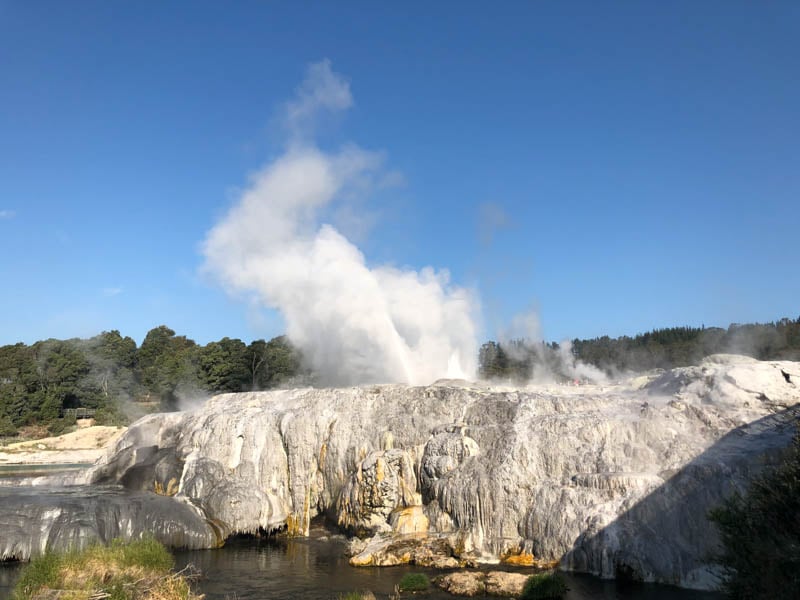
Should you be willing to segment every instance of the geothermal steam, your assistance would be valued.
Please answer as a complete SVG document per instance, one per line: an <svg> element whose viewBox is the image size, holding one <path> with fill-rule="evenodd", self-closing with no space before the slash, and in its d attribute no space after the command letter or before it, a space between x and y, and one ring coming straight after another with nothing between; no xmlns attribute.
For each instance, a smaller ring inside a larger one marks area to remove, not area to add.
<svg viewBox="0 0 800 600"><path fill-rule="evenodd" d="M209 232L203 247L207 269L233 293L253 294L265 305L279 310L285 321L288 334L326 384L349 384L375 382L401 382L424 385L442 377L468 377L474 375L476 351L475 300L471 292L449 284L448 273L427 267L420 271L368 265L360 250L324 219L333 207L368 192L385 177L381 155L350 144L333 153L322 151L313 141L314 124L324 115L345 110L353 104L348 83L331 70L328 60L311 66L295 98L286 105L283 122L289 134L285 153L256 172L228 214Z"/></svg>

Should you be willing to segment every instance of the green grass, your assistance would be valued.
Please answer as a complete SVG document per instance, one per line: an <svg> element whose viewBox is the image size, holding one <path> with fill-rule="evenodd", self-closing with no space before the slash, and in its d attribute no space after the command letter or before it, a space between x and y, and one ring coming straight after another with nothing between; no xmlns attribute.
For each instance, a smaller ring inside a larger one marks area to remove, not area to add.
<svg viewBox="0 0 800 600"><path fill-rule="evenodd" d="M60 554L49 552L42 556L34 558L23 570L14 592L14 600L30 600L47 594L48 590L62 590L63 597L72 600L86 600L99 595L110 600L132 600L142 598L151 598L161 600L191 600L195 598L185 578L172 573L173 557L165 547L151 537L127 543L115 539L109 546L93 545L81 551L70 551Z"/></svg>
<svg viewBox="0 0 800 600"><path fill-rule="evenodd" d="M63 559L63 555L59 555L49 552L32 560L24 569L15 587L15 598L30 598L39 590L43 588L53 588L58 580Z"/></svg>
<svg viewBox="0 0 800 600"><path fill-rule="evenodd" d="M337 600L376 600L375 595L368 591L363 592L349 592L344 594L340 594L337 598Z"/></svg>
<svg viewBox="0 0 800 600"><path fill-rule="evenodd" d="M402 577L399 583L399 591L422 591L428 589L430 585L430 582L427 576L421 573L409 573Z"/></svg>
<svg viewBox="0 0 800 600"><path fill-rule="evenodd" d="M159 542L153 538L146 538L137 541L126 543L119 539L114 539L109 547L95 546L103 553L107 554L122 567L140 567L144 569L156 571L168 571L174 567L174 559L168 550Z"/></svg>
<svg viewBox="0 0 800 600"><path fill-rule="evenodd" d="M526 582L519 600L558 600L564 597L568 589L566 583L561 575L557 572L532 575Z"/></svg>

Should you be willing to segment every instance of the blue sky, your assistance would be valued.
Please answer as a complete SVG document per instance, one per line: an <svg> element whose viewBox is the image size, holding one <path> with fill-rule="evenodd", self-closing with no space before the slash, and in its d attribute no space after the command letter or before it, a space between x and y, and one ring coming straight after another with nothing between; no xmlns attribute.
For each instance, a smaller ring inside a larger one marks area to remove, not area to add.
<svg viewBox="0 0 800 600"><path fill-rule="evenodd" d="M239 196L250 175L283 151L286 135L276 117L302 81L308 65L326 59L351 85L353 107L318 127L318 146L333 149L349 142L384 154L386 166L403 181L371 196L360 205L372 227L343 228L372 265L449 268L453 283L477 289L482 303L481 339L494 338L520 312L537 309L545 339L632 334L656 327L758 321L800 316L800 35L800 4L793 2L485 3L249 2L0 2L0 343L81 336L115 328L139 341L150 328L163 323L201 343L227 336L248 340L282 333L284 325L279 314L229 294L203 271L202 242Z"/></svg>

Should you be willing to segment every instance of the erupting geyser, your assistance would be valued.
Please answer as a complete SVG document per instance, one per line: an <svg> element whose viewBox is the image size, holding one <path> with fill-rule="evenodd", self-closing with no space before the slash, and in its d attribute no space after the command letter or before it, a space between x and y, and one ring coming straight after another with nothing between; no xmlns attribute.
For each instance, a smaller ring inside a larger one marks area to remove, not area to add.
<svg viewBox="0 0 800 600"><path fill-rule="evenodd" d="M313 122L324 111L342 111L353 104L349 86L325 61L310 67L309 72L295 99L287 105L284 118L289 135L286 152L252 176L250 184L224 218L209 233L204 245L207 269L234 293L253 293L263 304L279 310L285 320L288 337L300 348L324 383L333 385L378 382L429 383L441 377L469 377L474 374L477 349L475 319L477 300L468 290L450 285L448 272L427 268L417 271L386 266L370 267L360 250L331 225L322 222L333 206L381 184L386 177L381 155L349 144L333 154L320 150L309 137Z"/></svg>

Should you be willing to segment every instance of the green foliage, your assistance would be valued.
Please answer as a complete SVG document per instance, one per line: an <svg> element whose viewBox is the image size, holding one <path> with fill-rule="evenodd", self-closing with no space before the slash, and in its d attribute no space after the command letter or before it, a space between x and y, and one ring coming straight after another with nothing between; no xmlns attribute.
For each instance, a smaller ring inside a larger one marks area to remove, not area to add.
<svg viewBox="0 0 800 600"><path fill-rule="evenodd" d="M166 410L176 409L179 397L203 396L209 393L233 392L268 389L290 382L301 372L301 356L283 335L269 341L257 340L248 345L237 339L226 338L201 346L163 325L148 332L139 349L132 338L122 336L119 331L104 332L90 339L44 340L29 346L22 344L0 346L0 436L14 435L21 426L43 424L53 436L63 433L75 424L72 409L92 410L95 421L102 425L124 425L132 417L141 416L153 400Z"/></svg>
<svg viewBox="0 0 800 600"><path fill-rule="evenodd" d="M42 588L54 588L57 584L60 570L64 556L49 552L41 556L34 558L30 562L23 570L18 580L15 588L14 597L19 600L31 598Z"/></svg>
<svg viewBox="0 0 800 600"><path fill-rule="evenodd" d="M115 405L111 405L104 408L97 409L93 417L97 425L114 426L122 426L127 424L127 419L118 406Z"/></svg>
<svg viewBox="0 0 800 600"><path fill-rule="evenodd" d="M520 340L510 340L501 344L491 341L483 344L479 352L479 375L485 379L505 379L525 381L542 371L556 378L566 379L570 369L565 369L564 360L576 359L595 366L611 374L628 371L644 371L657 368L665 369L696 364L705 357L717 353L732 353L749 355L759 359L800 360L800 317L795 321L785 318L773 323L740 325L732 324L727 329L680 327L659 329L632 337L611 338L606 336L588 340L575 339L571 343L571 353L567 354L555 343L524 343Z"/></svg>
<svg viewBox="0 0 800 600"><path fill-rule="evenodd" d="M800 598L800 487L800 433L797 433L782 464L754 480L745 495L735 494L721 506L710 513L711 520L715 522L720 532L723 552L716 559L724 571L723 589L730 597L739 599L760 598L784 599Z"/></svg>
<svg viewBox="0 0 800 600"><path fill-rule="evenodd" d="M265 362L268 375L267 383L267 387L275 387L280 385L294 377L300 373L302 358L298 350L293 347L286 336L279 336L266 343L265 350Z"/></svg>
<svg viewBox="0 0 800 600"><path fill-rule="evenodd" d="M262 339L251 341L246 350L247 367L249 378L249 390L254 390L267 389L269 386L270 365L267 361L269 357L267 342Z"/></svg>
<svg viewBox="0 0 800 600"><path fill-rule="evenodd" d="M408 573L402 577L398 585L399 591L423 591L429 588L430 584L429 578L424 573Z"/></svg>
<svg viewBox="0 0 800 600"><path fill-rule="evenodd" d="M120 539L113 540L109 547L101 550L101 554L108 557L122 567L141 567L148 570L167 571L174 567L174 558L164 546L152 537L147 537L133 542L125 542Z"/></svg>
<svg viewBox="0 0 800 600"><path fill-rule="evenodd" d="M562 575L556 572L533 575L529 577L525 584L519 600L557 600L563 598L568 590L566 583Z"/></svg>
<svg viewBox="0 0 800 600"><path fill-rule="evenodd" d="M0 437L13 437L17 435L17 429L11 420L8 416L0 416Z"/></svg>
<svg viewBox="0 0 800 600"><path fill-rule="evenodd" d="M65 417L52 420L47 427L48 431L51 435L57 436L69 431L76 425L76 419L73 417Z"/></svg>
<svg viewBox="0 0 800 600"><path fill-rule="evenodd" d="M236 392L249 389L251 380L250 361L247 347L240 339L231 339L226 337L217 342L211 342L199 350L199 361L201 377L205 389L215 392Z"/></svg>
<svg viewBox="0 0 800 600"><path fill-rule="evenodd" d="M283 336L249 343L226 337L202 347L163 324L149 331L138 350L135 341L115 330L102 333L89 339L43 340L30 346L23 344L0 346L0 436L12 435L25 425L47 425L51 433L63 433L73 424L62 417L68 409L92 410L97 424L121 425L151 409L154 401L164 410L176 409L181 396L189 397L212 393L260 390L295 384L310 373L303 370L301 353ZM480 376L523 381L544 371L550 377L566 379L563 360L579 359L611 372L687 365L715 352L741 352L763 359L800 359L800 320L783 319L773 324L732 325L727 329L682 327L657 330L636 336L572 341L571 356L555 343L528 344L518 340L484 343L479 352Z"/></svg>
<svg viewBox="0 0 800 600"><path fill-rule="evenodd" d="M109 546L93 545L81 551L71 551L60 554L50 553L34 558L23 570L14 592L16 600L27 600L38 597L43 590L64 590L70 598L78 599L100 597L118 600L129 600L138 597L137 583L144 583L148 588L169 587L175 594L162 596L166 599L191 597L187 582L168 576L174 564L174 558L164 546L151 537L127 543L115 539Z"/></svg>
<svg viewBox="0 0 800 600"><path fill-rule="evenodd" d="M162 324L148 332L137 354L140 377L144 387L158 399L165 410L173 410L177 408L178 399L181 394L190 395L203 388L198 377L198 368L199 350L195 342L183 336L176 336L174 331Z"/></svg>

